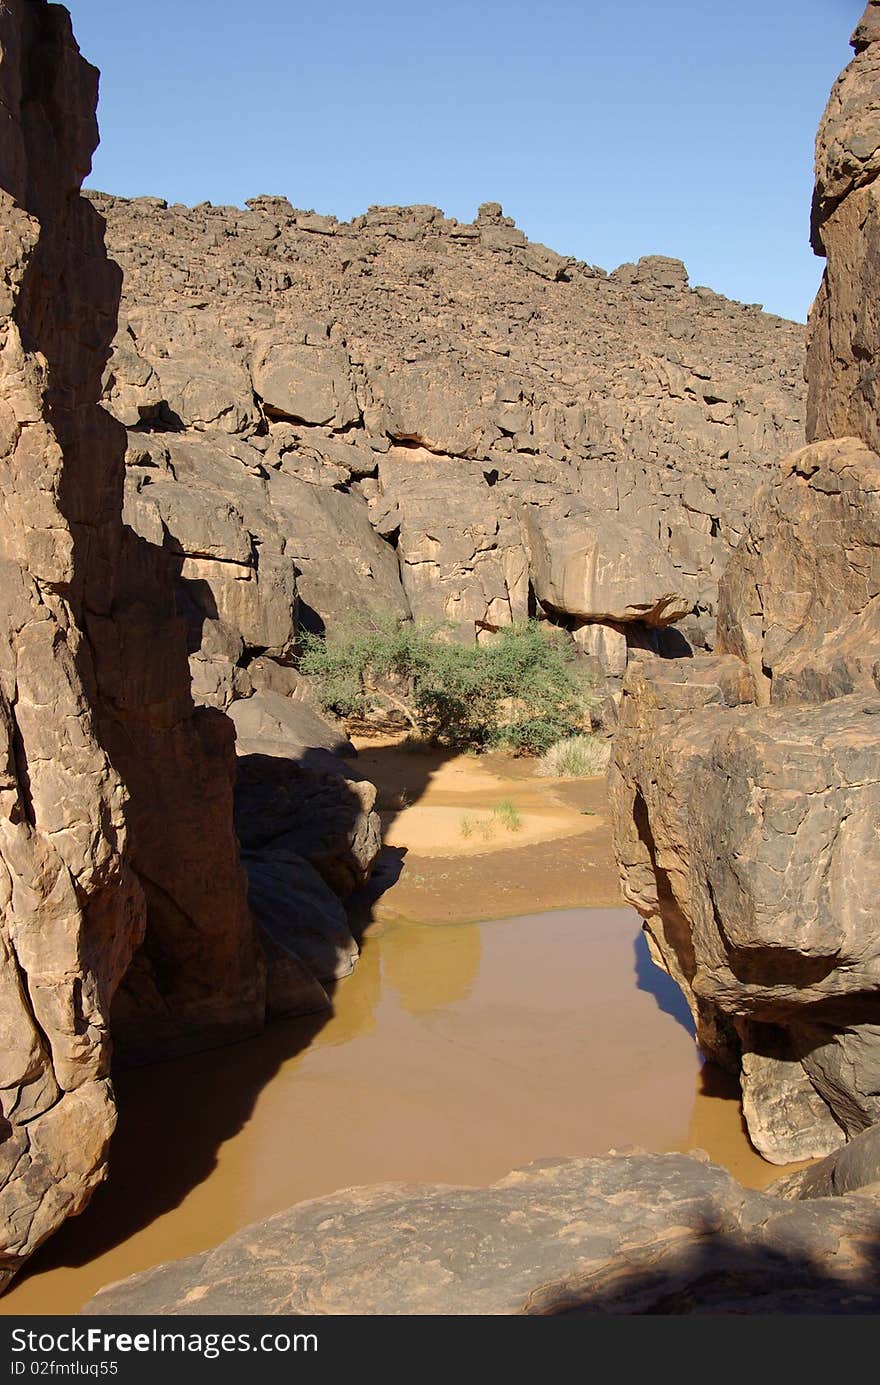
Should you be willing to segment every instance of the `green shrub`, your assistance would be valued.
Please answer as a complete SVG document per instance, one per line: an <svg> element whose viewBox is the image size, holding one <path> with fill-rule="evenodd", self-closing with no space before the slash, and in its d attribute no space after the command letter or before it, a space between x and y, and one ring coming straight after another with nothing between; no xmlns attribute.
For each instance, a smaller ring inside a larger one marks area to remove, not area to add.
<svg viewBox="0 0 880 1385"><path fill-rule="evenodd" d="M380 711L400 713L415 733L432 741L458 747L507 747L518 753L539 753L580 727L591 700L589 680L578 670L573 643L561 632L534 621L502 628L492 640L476 645L456 643L448 626L363 616L323 637L304 634L300 668L315 680L323 706L343 717L363 716Z"/></svg>
<svg viewBox="0 0 880 1385"><path fill-rule="evenodd" d="M610 757L610 743L594 735L576 735L558 741L543 754L537 766L537 772L542 775L557 777L593 777L605 773Z"/></svg>

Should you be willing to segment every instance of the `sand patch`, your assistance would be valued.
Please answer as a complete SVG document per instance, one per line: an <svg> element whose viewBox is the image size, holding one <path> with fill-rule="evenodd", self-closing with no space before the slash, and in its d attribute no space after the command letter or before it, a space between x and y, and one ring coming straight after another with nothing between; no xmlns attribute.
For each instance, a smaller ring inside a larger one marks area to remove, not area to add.
<svg viewBox="0 0 880 1385"><path fill-rule="evenodd" d="M496 752L482 756L413 748L399 738L357 739L359 770L378 786L385 847L373 885L353 907L373 920L408 918L430 923L496 918L532 910L611 906L622 903L612 845L605 778L576 780L539 777L535 760Z"/></svg>

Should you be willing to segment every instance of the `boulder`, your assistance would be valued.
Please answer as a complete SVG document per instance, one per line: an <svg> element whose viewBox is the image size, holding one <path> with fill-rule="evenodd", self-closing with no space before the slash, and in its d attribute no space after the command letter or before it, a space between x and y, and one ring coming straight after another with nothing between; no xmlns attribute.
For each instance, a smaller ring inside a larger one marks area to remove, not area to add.
<svg viewBox="0 0 880 1385"><path fill-rule="evenodd" d="M486 481L482 468L467 462L436 458L422 448L392 448L379 462L379 494L371 507L383 517L377 520L383 531L395 534L402 583L411 610L416 619L450 621L464 637L473 639L476 633L525 619L528 611L528 572L519 529Z"/></svg>
<svg viewBox="0 0 880 1385"><path fill-rule="evenodd" d="M284 537L284 556L296 569L301 621L307 628L320 629L368 612L406 618L411 612L401 581L398 559L393 547L373 531L365 499L358 493L310 483L283 471L271 471L268 481L268 497L274 522Z"/></svg>
<svg viewBox="0 0 880 1385"><path fill-rule="evenodd" d="M300 760L257 753L244 754L238 761L235 809L237 830L244 855L251 860L258 855L284 861L292 855L305 858L337 895L346 895L366 881L381 844L379 820L374 810L377 789L344 761L323 752L306 751Z"/></svg>
<svg viewBox="0 0 880 1385"><path fill-rule="evenodd" d="M880 1125L875 1124L854 1137L847 1145L815 1164L782 1177L770 1185L770 1190L776 1195L794 1199L841 1196L850 1193L859 1192L876 1197L880 1194Z"/></svg>
<svg viewBox="0 0 880 1385"><path fill-rule="evenodd" d="M84 1307L84 1315L436 1315L555 1315L873 1313L880 1307L870 1247L880 1230L880 1205L856 1194L817 1201L792 1201L744 1189L723 1170L692 1156L635 1154L547 1161L516 1170L487 1189L389 1184L347 1190L311 1200L238 1232L213 1250L155 1268L103 1289Z"/></svg>
<svg viewBox="0 0 880 1385"><path fill-rule="evenodd" d="M752 684L745 666L730 655L637 666L625 684L611 779L616 845L626 896L646 919L654 955L683 987L695 1013L699 1041L706 1055L741 1071L745 1114L753 1144L773 1163L821 1155L880 1118L876 1019L869 996L877 985L880 963L872 922L871 878L880 868L874 829L879 809L880 741L874 728L880 697L855 694L813 706L755 707L743 701Z"/></svg>
<svg viewBox="0 0 880 1385"><path fill-rule="evenodd" d="M288 337L272 335L258 339L252 364L254 388L264 407L274 417L283 417L314 425L330 424L335 428L343 428L360 421L360 412L353 388L350 359L342 346L319 340L307 344Z"/></svg>
<svg viewBox="0 0 880 1385"><path fill-rule="evenodd" d="M541 604L551 612L593 621L640 622L650 626L662 626L679 620L690 611L694 598L679 591L680 581L664 551L641 530L628 528L612 519L603 520L601 528L589 519L587 511L562 518L551 512L527 509L524 516L530 556L529 570L534 591Z"/></svg>

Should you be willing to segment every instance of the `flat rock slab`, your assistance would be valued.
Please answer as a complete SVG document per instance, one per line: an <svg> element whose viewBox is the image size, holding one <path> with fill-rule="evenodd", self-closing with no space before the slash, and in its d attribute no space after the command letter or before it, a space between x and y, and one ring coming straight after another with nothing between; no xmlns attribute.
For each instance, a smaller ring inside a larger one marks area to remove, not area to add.
<svg viewBox="0 0 880 1385"><path fill-rule="evenodd" d="M104 1289L82 1310L86 1315L308 1315L483 1315L580 1313L607 1314L718 1312L863 1313L880 1311L880 1284L876 1272L880 1203L857 1195L795 1202L741 1188L726 1171L691 1155L638 1153L535 1163L486 1188L391 1184L347 1190L299 1205L242 1230L214 1250L161 1266Z"/></svg>

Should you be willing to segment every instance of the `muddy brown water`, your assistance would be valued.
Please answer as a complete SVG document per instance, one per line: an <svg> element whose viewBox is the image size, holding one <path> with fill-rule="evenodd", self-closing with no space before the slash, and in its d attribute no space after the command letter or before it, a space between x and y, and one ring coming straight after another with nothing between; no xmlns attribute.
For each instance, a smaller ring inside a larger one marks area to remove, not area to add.
<svg viewBox="0 0 880 1385"><path fill-rule="evenodd" d="M0 1303L3 1314L73 1313L101 1286L157 1263L207 1249L244 1225L304 1200L347 1186L392 1180L488 1183L536 1157L601 1153L634 1145L663 1151L701 1147L748 1185L759 1187L780 1173L754 1154L743 1132L738 1103L721 1075L700 1064L677 989L648 963L636 916L629 909L579 909L479 924L428 925L397 922L367 940L356 973L336 988L333 1017L320 1028L303 1022L277 1024L260 1040L123 1075L117 1082L121 1115L109 1181L82 1216L65 1224Z"/></svg>
<svg viewBox="0 0 880 1385"><path fill-rule="evenodd" d="M35 1256L0 1304L4 1314L75 1313L99 1287L166 1260L206 1250L245 1225L301 1201L349 1186L391 1181L486 1184L533 1159L638 1147L662 1151L701 1148L748 1186L761 1187L783 1172L759 1159L744 1134L736 1083L697 1058L687 1007L674 984L650 963L636 913L621 907L603 781L542 781L528 762L413 752L397 744L365 744L360 768L380 786L387 846L374 889L358 902L354 917L366 931L356 972L334 989L332 1015L274 1024L260 1039L117 1076L119 1124L111 1152L111 1175L82 1216L69 1221ZM494 818L485 831L462 838L461 814L488 822L497 803L512 802L521 824L514 832Z"/></svg>

